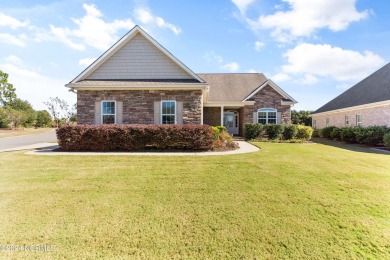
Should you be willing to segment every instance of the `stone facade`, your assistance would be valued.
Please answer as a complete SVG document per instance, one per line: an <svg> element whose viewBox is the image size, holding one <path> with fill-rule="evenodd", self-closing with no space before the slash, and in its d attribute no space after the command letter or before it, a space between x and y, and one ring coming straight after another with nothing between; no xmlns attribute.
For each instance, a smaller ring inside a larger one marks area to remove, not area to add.
<svg viewBox="0 0 390 260"><path fill-rule="evenodd" d="M77 120L78 124L95 124L95 102L105 100L123 101L123 124L154 124L154 102L165 100L175 100L179 102L183 102L183 124L201 124L201 106L202 90L163 90L112 90L96 91L78 90L77 95Z"/></svg>
<svg viewBox="0 0 390 260"><path fill-rule="evenodd" d="M284 98L270 86L266 86L257 93L250 99L247 101L255 101L255 104L251 106L245 106L241 112L240 110L240 117L243 123L253 123L253 112L257 112L258 109L263 108L273 108L278 110L276 111L281 113L281 124L291 124L291 112L290 105L281 105L281 100ZM239 127L242 128L242 126Z"/></svg>
<svg viewBox="0 0 390 260"><path fill-rule="evenodd" d="M204 119L203 123L212 126L217 126L221 125L221 107L204 107Z"/></svg>
<svg viewBox="0 0 390 260"><path fill-rule="evenodd" d="M326 127L326 120L328 117L329 121L328 126L347 127L346 126L357 126L356 117L357 115L361 115L362 121L361 125L366 127L367 126L377 125L380 126L390 126L390 105L383 105L381 106L369 107L358 109L352 109L339 112L329 112L318 114L313 114L312 119L313 127L320 129ZM349 121L348 125L346 123L345 116L348 116Z"/></svg>

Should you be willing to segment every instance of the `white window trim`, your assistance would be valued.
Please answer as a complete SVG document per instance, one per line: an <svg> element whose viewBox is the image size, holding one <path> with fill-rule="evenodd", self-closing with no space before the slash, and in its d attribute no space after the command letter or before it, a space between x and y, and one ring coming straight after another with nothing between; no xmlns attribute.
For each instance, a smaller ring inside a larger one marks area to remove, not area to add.
<svg viewBox="0 0 390 260"><path fill-rule="evenodd" d="M162 100L161 103L160 112L161 110L160 115L160 121L162 125L163 123L163 115L174 115L175 119L174 120L174 124L177 124L177 104L176 100ZM166 102L174 102L175 106L175 109L174 114L163 114L163 103Z"/></svg>
<svg viewBox="0 0 390 260"><path fill-rule="evenodd" d="M344 116L345 126L349 126L350 124L350 120L348 115L346 115Z"/></svg>
<svg viewBox="0 0 390 260"><path fill-rule="evenodd" d="M105 124L103 122L103 116L106 115L114 115L114 124L116 124L117 116L117 105L115 100L102 100L101 103L101 124ZM104 114L103 111L104 111L103 108L103 103L105 102L114 102L115 109L115 113L113 114Z"/></svg>
<svg viewBox="0 0 390 260"><path fill-rule="evenodd" d="M356 114L356 126L359 126L363 124L362 115L360 114ZM360 121L358 121L358 119L360 116Z"/></svg>
<svg viewBox="0 0 390 260"><path fill-rule="evenodd" d="M274 124L278 124L278 113L277 109L273 108L261 108L257 110L257 121L259 124L259 112L266 112L266 124L270 123L268 122L269 118L268 116L268 112L275 112L276 114L276 123Z"/></svg>

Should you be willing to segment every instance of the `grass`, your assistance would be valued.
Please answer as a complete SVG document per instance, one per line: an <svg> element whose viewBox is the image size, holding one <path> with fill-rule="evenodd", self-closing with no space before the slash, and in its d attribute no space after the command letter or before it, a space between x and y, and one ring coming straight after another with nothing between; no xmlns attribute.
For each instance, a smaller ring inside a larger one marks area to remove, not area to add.
<svg viewBox="0 0 390 260"><path fill-rule="evenodd" d="M258 143L263 150L255 153L227 156L197 157L76 156L42 156L26 155L21 152L0 153L0 245L54 245L54 251L45 253L24 251L16 252L0 251L0 258L145 258L149 259L184 258L322 258L352 259L357 258L390 259L390 156L347 149L319 144L290 144Z"/></svg>
<svg viewBox="0 0 390 260"><path fill-rule="evenodd" d="M24 129L6 130L0 129L0 138L7 137L11 137L27 135L43 133L49 132L55 130L52 128L22 128Z"/></svg>

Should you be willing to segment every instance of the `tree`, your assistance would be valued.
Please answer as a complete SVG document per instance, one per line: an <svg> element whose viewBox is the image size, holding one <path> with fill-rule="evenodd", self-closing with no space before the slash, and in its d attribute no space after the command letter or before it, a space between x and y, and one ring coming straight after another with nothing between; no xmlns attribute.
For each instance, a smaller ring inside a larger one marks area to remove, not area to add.
<svg viewBox="0 0 390 260"><path fill-rule="evenodd" d="M312 120L311 116L310 116L312 112L307 110L308 111L303 110L299 111L293 110L291 112L291 120L293 124L300 124L308 126L311 126L312 124Z"/></svg>
<svg viewBox="0 0 390 260"><path fill-rule="evenodd" d="M4 107L8 105L10 103L16 98L16 94L15 92L16 90L11 83L8 83L8 74L0 70L0 106Z"/></svg>
<svg viewBox="0 0 390 260"><path fill-rule="evenodd" d="M74 106L69 106L69 104L64 100L57 97L53 98L51 97L49 101L43 103L47 106L50 113L56 124L56 127L59 127L62 123L68 124L73 116L75 115Z"/></svg>
<svg viewBox="0 0 390 260"><path fill-rule="evenodd" d="M47 127L51 126L52 120L52 119L48 111L46 110L39 110L41 111L37 111L36 126L39 127Z"/></svg>
<svg viewBox="0 0 390 260"><path fill-rule="evenodd" d="M7 106L7 107L4 108L2 113L4 118L8 125L8 127L13 128L21 126L26 119L26 115L23 111L19 111L11 108Z"/></svg>
<svg viewBox="0 0 390 260"><path fill-rule="evenodd" d="M24 120L21 124L25 127L29 127L35 125L36 121L36 112L28 101L20 99L21 98L15 98L6 106L8 107L21 112L24 113Z"/></svg>

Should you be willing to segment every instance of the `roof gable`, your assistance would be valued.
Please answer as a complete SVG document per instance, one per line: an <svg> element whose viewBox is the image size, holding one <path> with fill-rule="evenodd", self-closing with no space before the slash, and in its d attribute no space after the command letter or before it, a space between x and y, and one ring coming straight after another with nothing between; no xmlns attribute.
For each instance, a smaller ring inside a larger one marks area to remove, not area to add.
<svg viewBox="0 0 390 260"><path fill-rule="evenodd" d="M195 80L198 82L203 82L199 77L169 52L150 36L138 26L136 26L131 30L87 68L70 83L76 83L83 80L169 80L167 79L176 80Z"/></svg>
<svg viewBox="0 0 390 260"><path fill-rule="evenodd" d="M261 85L255 90L243 99L243 101L246 101L252 97L260 91L267 86L269 86L282 96L283 98L292 102L293 103L298 103L296 100L289 95L282 89L271 80L269 79Z"/></svg>
<svg viewBox="0 0 390 260"><path fill-rule="evenodd" d="M385 101L390 100L390 63L381 68L358 83L338 96L321 107L313 113L319 113L363 105Z"/></svg>

